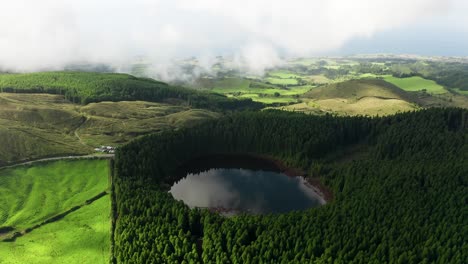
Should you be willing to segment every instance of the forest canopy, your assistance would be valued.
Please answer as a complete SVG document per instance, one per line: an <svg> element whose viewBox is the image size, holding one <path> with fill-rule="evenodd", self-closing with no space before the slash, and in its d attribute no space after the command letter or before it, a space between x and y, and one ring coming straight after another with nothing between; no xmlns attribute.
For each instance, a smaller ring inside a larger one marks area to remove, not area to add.
<svg viewBox="0 0 468 264"><path fill-rule="evenodd" d="M121 148L116 157L114 186L115 200L114 215L118 216L114 234L114 261L120 263L140 263L150 259L156 263L430 263L463 263L468 257L468 236L466 203L468 199L468 111L461 109L430 109L421 111L399 114L383 118L318 116L272 111L236 113L192 128L146 136ZM311 177L317 177L334 191L335 201L321 207L279 215L243 215L227 218L205 210L191 209L180 201L176 201L166 190L175 180L173 172L178 166L193 158L214 153L253 153L279 159L291 166L302 168ZM333 154L357 146L366 153L364 158L357 156L344 161L329 159Z"/></svg>
<svg viewBox="0 0 468 264"><path fill-rule="evenodd" d="M127 74L107 73L79 72L44 72L40 73L18 74L0 74L0 92L21 93L43 93L64 95L65 98L75 103L87 104L92 102L111 101L128 101L141 100L155 102L162 102L167 101L187 104L193 107L217 110L260 109L263 105L260 103L254 102L250 99L231 99L219 94L198 91L182 87L171 86L165 83L148 78L138 78Z"/></svg>

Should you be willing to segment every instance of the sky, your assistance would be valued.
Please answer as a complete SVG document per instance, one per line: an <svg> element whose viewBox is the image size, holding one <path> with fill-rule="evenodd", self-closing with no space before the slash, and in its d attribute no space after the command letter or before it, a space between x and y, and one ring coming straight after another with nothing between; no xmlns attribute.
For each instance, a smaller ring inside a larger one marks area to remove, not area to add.
<svg viewBox="0 0 468 264"><path fill-rule="evenodd" d="M155 65L155 71L163 72L174 59L195 56L199 57L208 67L216 55L231 55L254 71L258 71L281 62L284 57L361 54L366 53L397 53L429 55L468 56L468 1L463 0L235 0L50 0L4 0L0 10L0 68L15 71L35 71L47 69L60 69L70 63L85 62L121 65L134 61L136 56L143 56Z"/></svg>

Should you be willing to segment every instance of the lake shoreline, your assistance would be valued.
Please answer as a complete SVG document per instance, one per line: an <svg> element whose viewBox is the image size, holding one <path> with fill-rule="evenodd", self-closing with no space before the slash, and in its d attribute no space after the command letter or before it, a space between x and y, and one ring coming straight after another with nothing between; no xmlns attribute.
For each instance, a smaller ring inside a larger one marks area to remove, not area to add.
<svg viewBox="0 0 468 264"><path fill-rule="evenodd" d="M323 205L333 201L334 197L333 193L330 188L324 185L318 177L309 177L305 171L299 168L288 166L281 160L271 156L263 155L252 153L214 153L209 155L195 158L189 161L178 168L177 178L183 178L190 169L191 168L195 168L199 171L203 171L207 169L219 167L222 168L236 168L240 167L248 169L256 169L276 171L284 174L289 177L300 177L304 178L304 184L315 192L319 198L323 201ZM247 166L237 166L239 160L242 163L248 162Z"/></svg>
<svg viewBox="0 0 468 264"><path fill-rule="evenodd" d="M323 184L319 178L315 177L309 177L305 171L299 168L290 167L285 165L283 161L272 157L259 155L248 154L255 158L258 158L268 160L272 162L279 168L280 172L290 177L303 177L307 186L312 189L324 200L324 204L334 201L334 196L332 190Z"/></svg>

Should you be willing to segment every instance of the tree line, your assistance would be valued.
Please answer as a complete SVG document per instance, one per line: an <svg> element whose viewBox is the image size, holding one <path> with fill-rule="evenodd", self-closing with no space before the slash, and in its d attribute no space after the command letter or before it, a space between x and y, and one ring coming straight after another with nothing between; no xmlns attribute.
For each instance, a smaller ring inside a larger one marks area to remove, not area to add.
<svg viewBox="0 0 468 264"><path fill-rule="evenodd" d="M196 108L201 108L218 110L261 109L263 105L250 99L233 99L217 94L193 90L188 88L171 86L162 82L147 78L138 78L127 74L105 73L79 72L44 72L40 73L20 74L0 74L0 92L23 93L43 93L64 95L64 97L74 103L86 104L94 102L108 101L141 100L155 102L165 102L181 104L186 104Z"/></svg>

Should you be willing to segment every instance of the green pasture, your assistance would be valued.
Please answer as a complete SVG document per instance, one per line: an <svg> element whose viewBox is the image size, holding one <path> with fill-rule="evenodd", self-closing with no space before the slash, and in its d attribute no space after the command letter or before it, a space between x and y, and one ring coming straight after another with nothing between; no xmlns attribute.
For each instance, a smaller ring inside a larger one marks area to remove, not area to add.
<svg viewBox="0 0 468 264"><path fill-rule="evenodd" d="M428 80L418 76L416 76L405 78L399 78L388 75L384 75L384 80L397 86L406 91L410 91L410 92L426 90L428 93L435 94L442 94L448 91L443 87L432 80Z"/></svg>
<svg viewBox="0 0 468 264"><path fill-rule="evenodd" d="M76 206L83 206L68 214L63 218L36 228L11 242L0 242L0 263L108 263L110 254L109 250L110 238L110 202L108 194L89 204L85 202L108 189L108 160L67 160L36 163L1 169L0 176L0 227L12 227L19 232L41 223L45 220L64 212Z"/></svg>
<svg viewBox="0 0 468 264"><path fill-rule="evenodd" d="M38 163L31 165L27 165L4 169L0 170L0 211L0 226L8 226L13 227L19 231L40 223L46 219L54 216L82 203L108 189L108 161L104 160L63 160L61 161Z"/></svg>
<svg viewBox="0 0 468 264"><path fill-rule="evenodd" d="M99 264L109 263L110 233L110 205L109 196L104 196L91 204L71 213L60 220L43 226L29 233L22 237L17 238L15 242L0 242L0 264L22 264L27 263L60 264L64 263L71 264Z"/></svg>

